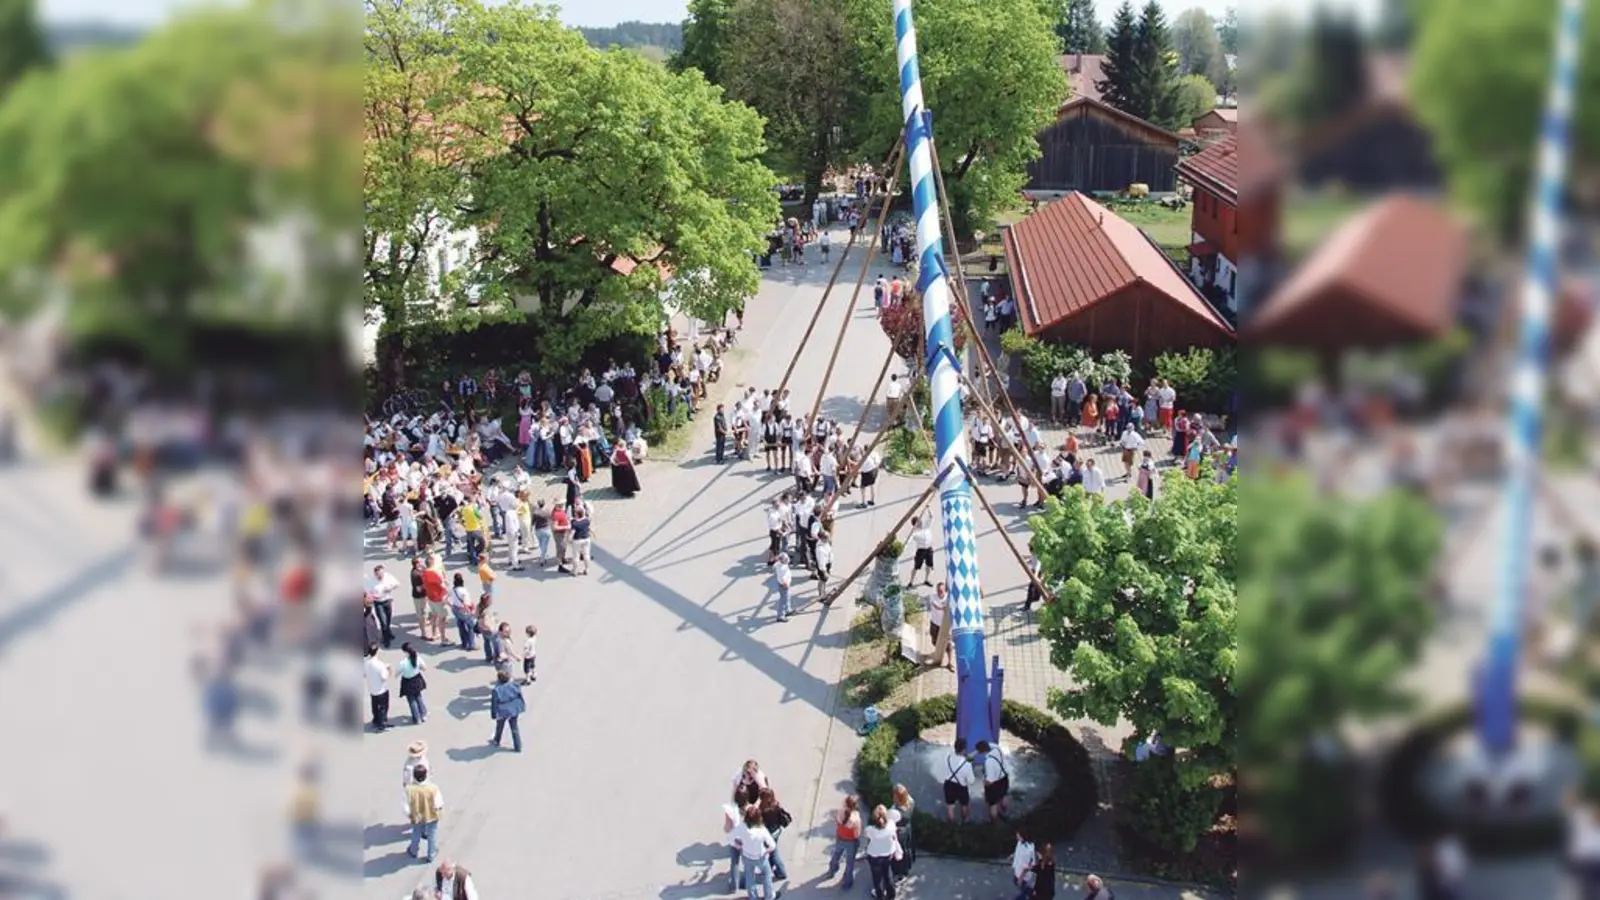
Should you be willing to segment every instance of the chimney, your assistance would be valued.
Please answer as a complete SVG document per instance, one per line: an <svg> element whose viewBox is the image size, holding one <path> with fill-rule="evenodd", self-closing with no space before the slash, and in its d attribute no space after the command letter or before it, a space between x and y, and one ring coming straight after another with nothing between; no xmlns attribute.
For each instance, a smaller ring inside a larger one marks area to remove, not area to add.
<svg viewBox="0 0 1600 900"><path fill-rule="evenodd" d="M1075 73L1081 73L1082 69L1082 51L1074 53L1073 59L1072 72Z"/></svg>
<svg viewBox="0 0 1600 900"><path fill-rule="evenodd" d="M1099 210L1097 222L1097 226L1103 229L1104 218L1105 216L1105 211L1103 207Z"/></svg>

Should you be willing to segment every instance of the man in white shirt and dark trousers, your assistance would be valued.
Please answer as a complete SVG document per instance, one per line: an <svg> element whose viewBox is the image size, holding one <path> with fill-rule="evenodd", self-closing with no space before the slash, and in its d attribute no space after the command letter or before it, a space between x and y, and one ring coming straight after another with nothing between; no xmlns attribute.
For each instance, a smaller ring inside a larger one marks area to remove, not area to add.
<svg viewBox="0 0 1600 900"><path fill-rule="evenodd" d="M947 755L943 768L946 777L943 783L943 793L949 822L957 822L957 807L960 811L960 823L966 823L970 816L970 786L976 781L970 760L966 756L967 745L964 738L958 738L955 742L952 752Z"/></svg>
<svg viewBox="0 0 1600 900"><path fill-rule="evenodd" d="M374 730L380 732L387 731L390 696L388 683L393 674L391 668L378 657L379 649L377 645L368 645L364 669Z"/></svg>
<svg viewBox="0 0 1600 900"><path fill-rule="evenodd" d="M932 587L931 576L934 566L931 528L919 517L914 517L911 524L912 532L911 536L914 549L914 558L913 569L907 588L913 587L919 571L926 570L924 574L924 586Z"/></svg>
<svg viewBox="0 0 1600 900"><path fill-rule="evenodd" d="M1008 805L1009 781L1009 772L998 747L992 746L986 741L980 740L976 746L977 753L981 756L984 787L984 799L988 807L990 822L998 821L1006 817Z"/></svg>

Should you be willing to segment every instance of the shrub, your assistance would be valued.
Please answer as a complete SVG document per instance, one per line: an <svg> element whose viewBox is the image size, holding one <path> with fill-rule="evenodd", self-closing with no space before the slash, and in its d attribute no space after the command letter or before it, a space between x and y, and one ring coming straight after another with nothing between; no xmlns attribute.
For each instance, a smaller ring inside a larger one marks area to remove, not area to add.
<svg viewBox="0 0 1600 900"><path fill-rule="evenodd" d="M934 457L934 449L923 431L906 428L899 428L888 438L884 455L884 467L893 473L905 475L927 474L930 470Z"/></svg>
<svg viewBox="0 0 1600 900"><path fill-rule="evenodd" d="M909 682L917 674L917 665L898 655L898 640L892 641L880 638L884 659L880 663L846 678L842 686L846 702L853 708L862 708L879 703L888 698L895 690Z"/></svg>
<svg viewBox="0 0 1600 900"><path fill-rule="evenodd" d="M1096 359L1081 347L1045 341L1027 336L1019 324L1001 335L1001 346L1007 356L1020 361L1023 381L1029 392L1036 399L1048 399L1050 382L1057 373L1078 371L1087 383L1096 386L1109 377L1126 384L1132 373L1131 361L1127 354L1120 351L1109 352Z"/></svg>
<svg viewBox="0 0 1600 900"><path fill-rule="evenodd" d="M1398 833L1420 841L1449 830L1455 831L1473 854L1490 857L1520 855L1550 851L1560 845L1566 830L1565 817L1558 813L1539 820L1501 823L1481 821L1455 822L1421 789L1422 768L1450 738L1475 725L1472 707L1462 704L1444 709L1423 721L1395 746L1384 763L1379 776L1380 804L1386 816ZM1561 740L1579 740L1585 730L1581 712L1567 705L1528 697L1520 702L1520 718L1548 726Z"/></svg>
<svg viewBox="0 0 1600 900"><path fill-rule="evenodd" d="M1199 837L1213 827L1221 801L1221 793L1209 784L1191 785L1185 783L1184 763L1168 752L1134 764L1127 788L1119 798L1117 823L1120 834L1133 836L1140 842L1168 854L1181 855L1192 853L1198 844Z"/></svg>
<svg viewBox="0 0 1600 900"><path fill-rule="evenodd" d="M1097 808L1098 790L1088 752L1069 730L1046 712L1011 701L1002 701L1002 728L1036 748L1054 765L1060 778L1054 791L1026 815L999 824L984 822L957 826L920 810L913 816L919 849L934 853L977 858L1006 857L1014 847L1016 828L1025 828L1037 841L1052 842L1072 837ZM955 721L955 696L947 694L925 700L892 713L864 742L855 766L855 783L865 808L891 803L893 782L891 768L900 747L919 739L923 731Z"/></svg>
<svg viewBox="0 0 1600 900"><path fill-rule="evenodd" d="M644 430L647 442L653 445L660 445L666 437L684 426L688 423L688 402L680 401L669 410L668 396L663 388L656 386L647 388L645 392L650 414Z"/></svg>
<svg viewBox="0 0 1600 900"><path fill-rule="evenodd" d="M883 544L877 553L877 557L881 559L887 559L898 560L903 553L904 547L903 541L892 536L890 540Z"/></svg>
<svg viewBox="0 0 1600 900"><path fill-rule="evenodd" d="M925 328L920 297L909 295L900 305L882 307L878 311L878 323L891 342L897 356L912 363L915 368L921 369L921 362L917 358L924 338ZM955 346L958 353L964 350L969 334L952 299L950 310L950 319Z"/></svg>
<svg viewBox="0 0 1600 900"><path fill-rule="evenodd" d="M1191 411L1221 413L1228 410L1238 375L1236 353L1232 348L1214 349L1194 347L1183 353L1171 352L1158 355L1153 362L1155 376L1168 380L1176 391L1180 408Z"/></svg>

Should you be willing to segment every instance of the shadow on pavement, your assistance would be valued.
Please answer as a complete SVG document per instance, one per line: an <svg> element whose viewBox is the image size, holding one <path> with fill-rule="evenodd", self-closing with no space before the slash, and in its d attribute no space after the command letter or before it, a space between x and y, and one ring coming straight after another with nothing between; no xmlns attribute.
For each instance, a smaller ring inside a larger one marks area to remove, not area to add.
<svg viewBox="0 0 1600 900"><path fill-rule="evenodd" d="M36 598L23 604L0 618L0 656L4 653L12 643L43 627L77 603L88 598L97 589L122 577L128 568L139 556L138 544L129 544L122 549L112 553L85 567L74 576Z"/></svg>

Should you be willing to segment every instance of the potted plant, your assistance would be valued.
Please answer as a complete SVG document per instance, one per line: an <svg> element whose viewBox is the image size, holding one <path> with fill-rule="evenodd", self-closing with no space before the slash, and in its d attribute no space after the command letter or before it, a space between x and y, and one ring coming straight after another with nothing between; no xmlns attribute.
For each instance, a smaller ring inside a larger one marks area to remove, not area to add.
<svg viewBox="0 0 1600 900"><path fill-rule="evenodd" d="M865 594L868 602L880 607L883 594L890 585L898 585L897 569L899 560L904 550L904 543L896 537L891 536L880 545L868 579Z"/></svg>
<svg viewBox="0 0 1600 900"><path fill-rule="evenodd" d="M882 591L879 603L880 627L883 634L887 636L895 636L899 634L900 628L904 621L903 587L898 583L891 570L890 582Z"/></svg>

